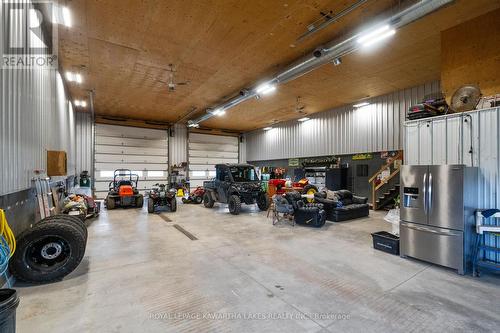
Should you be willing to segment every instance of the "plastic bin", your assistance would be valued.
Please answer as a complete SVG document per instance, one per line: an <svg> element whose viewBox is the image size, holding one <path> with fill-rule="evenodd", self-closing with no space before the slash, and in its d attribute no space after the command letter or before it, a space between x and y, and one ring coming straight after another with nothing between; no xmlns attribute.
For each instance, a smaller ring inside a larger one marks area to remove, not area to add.
<svg viewBox="0 0 500 333"><path fill-rule="evenodd" d="M398 255L400 254L399 245L400 241L398 236L396 236L388 232L384 231L379 231L381 232L372 233L373 243L374 248L391 254Z"/></svg>
<svg viewBox="0 0 500 333"><path fill-rule="evenodd" d="M12 289L0 289L0 332L5 333L15 333L16 329L16 311L19 301L16 290Z"/></svg>

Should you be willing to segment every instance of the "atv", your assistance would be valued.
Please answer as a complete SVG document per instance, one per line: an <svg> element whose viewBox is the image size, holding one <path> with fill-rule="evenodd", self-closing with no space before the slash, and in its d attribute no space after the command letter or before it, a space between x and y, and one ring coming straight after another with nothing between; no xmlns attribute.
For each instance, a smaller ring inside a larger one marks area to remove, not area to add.
<svg viewBox="0 0 500 333"><path fill-rule="evenodd" d="M253 165L245 164L216 164L216 178L211 181L205 181L204 184L205 193L203 199L205 208L212 208L215 202L228 203L230 213L237 216L240 212L242 202L248 205L257 204L259 209L263 211L268 209L270 203L270 199L265 191Z"/></svg>
<svg viewBox="0 0 500 333"><path fill-rule="evenodd" d="M158 207L169 207L170 211L174 213L177 209L176 190L174 189L167 190L166 184L158 184L158 183L154 185L149 193L148 202L148 213L154 213L157 206Z"/></svg>
<svg viewBox="0 0 500 333"><path fill-rule="evenodd" d="M108 211L117 207L137 207L141 208L143 205L143 195L137 190L137 186L139 177L137 174L133 174L129 169L116 169L114 173L113 181L109 183L109 191L105 201Z"/></svg>
<svg viewBox="0 0 500 333"><path fill-rule="evenodd" d="M203 197L205 193L205 191L203 187L199 186L186 198L182 198L182 202L185 204L193 203L197 204L201 204L203 201Z"/></svg>

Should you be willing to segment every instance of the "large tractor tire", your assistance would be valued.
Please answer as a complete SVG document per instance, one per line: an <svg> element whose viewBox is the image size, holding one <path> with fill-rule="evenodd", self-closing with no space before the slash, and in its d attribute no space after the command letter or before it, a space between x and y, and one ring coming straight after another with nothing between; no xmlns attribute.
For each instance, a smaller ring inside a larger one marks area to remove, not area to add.
<svg viewBox="0 0 500 333"><path fill-rule="evenodd" d="M270 203L270 199L268 195L266 193L262 193L258 196L257 200L257 204L258 208L262 211L266 211L269 207Z"/></svg>
<svg viewBox="0 0 500 333"><path fill-rule="evenodd" d="M241 201L238 195L231 195L228 202L229 206L229 210L231 214L236 215L237 215L240 213L241 209Z"/></svg>
<svg viewBox="0 0 500 333"><path fill-rule="evenodd" d="M207 208L213 208L215 202L211 196L207 191L204 195L203 200L204 206Z"/></svg>
<svg viewBox="0 0 500 333"><path fill-rule="evenodd" d="M50 223L40 223L20 234L18 238L16 251L10 261L9 267L13 275L20 280L32 283L42 283L58 281L62 279L76 268L84 257L86 242L81 230L72 224L55 220Z"/></svg>

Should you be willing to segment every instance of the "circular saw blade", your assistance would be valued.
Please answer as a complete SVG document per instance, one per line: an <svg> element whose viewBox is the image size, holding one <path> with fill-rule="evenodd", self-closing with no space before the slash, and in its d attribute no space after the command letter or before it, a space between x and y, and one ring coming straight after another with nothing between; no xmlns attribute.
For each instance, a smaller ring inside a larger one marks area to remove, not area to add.
<svg viewBox="0 0 500 333"><path fill-rule="evenodd" d="M470 111L475 109L481 97L481 93L480 88L476 85L464 85L455 92L452 97L451 102L451 109L455 112L463 112Z"/></svg>

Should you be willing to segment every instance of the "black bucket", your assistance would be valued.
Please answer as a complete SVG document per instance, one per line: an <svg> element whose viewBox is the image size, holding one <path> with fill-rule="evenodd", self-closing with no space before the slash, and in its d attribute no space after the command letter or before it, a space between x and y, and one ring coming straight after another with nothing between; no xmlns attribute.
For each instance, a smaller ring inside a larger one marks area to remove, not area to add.
<svg viewBox="0 0 500 333"><path fill-rule="evenodd" d="M0 332L5 333L15 333L16 329L16 311L19 301L16 290L12 289L0 289Z"/></svg>

